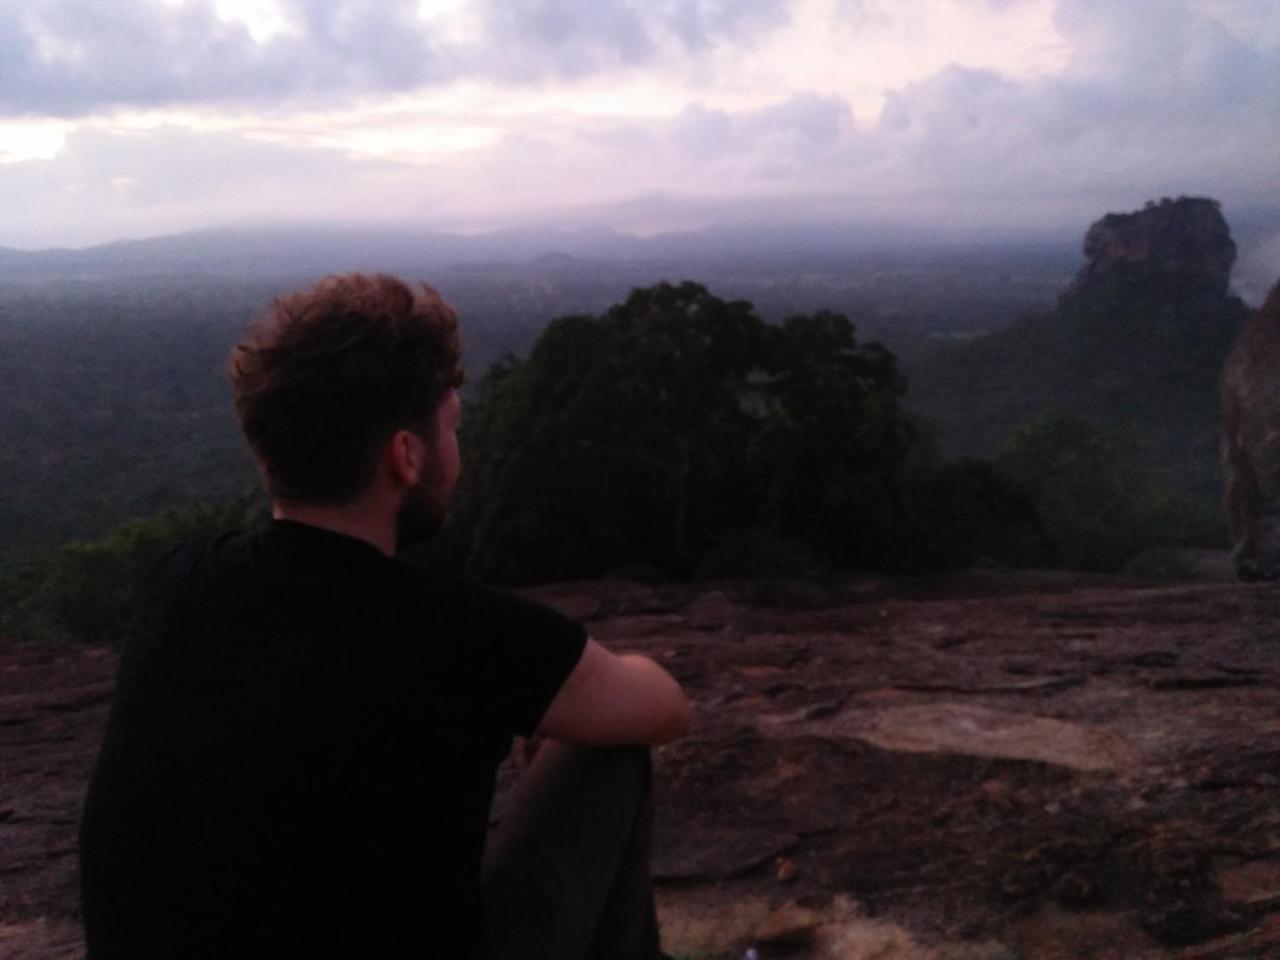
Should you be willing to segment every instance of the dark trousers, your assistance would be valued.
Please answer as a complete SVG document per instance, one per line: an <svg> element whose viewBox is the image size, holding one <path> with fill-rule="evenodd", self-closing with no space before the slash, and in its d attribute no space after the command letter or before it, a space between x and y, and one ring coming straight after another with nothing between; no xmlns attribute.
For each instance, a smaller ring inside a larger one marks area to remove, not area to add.
<svg viewBox="0 0 1280 960"><path fill-rule="evenodd" d="M651 768L647 747L587 748L548 742L542 746L489 839L483 873L486 936L491 960L653 960L660 956L650 872L650 838L652 830Z"/></svg>

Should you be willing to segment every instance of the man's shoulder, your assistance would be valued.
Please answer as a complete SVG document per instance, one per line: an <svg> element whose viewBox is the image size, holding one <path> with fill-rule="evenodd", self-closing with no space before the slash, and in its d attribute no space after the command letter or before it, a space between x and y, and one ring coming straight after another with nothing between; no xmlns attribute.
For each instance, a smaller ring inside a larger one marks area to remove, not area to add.
<svg viewBox="0 0 1280 960"><path fill-rule="evenodd" d="M440 610L454 611L459 615L483 619L518 617L562 616L552 608L506 589L481 582L462 572L445 569L434 563L423 563L410 554L396 558L399 583L410 589L424 602Z"/></svg>
<svg viewBox="0 0 1280 960"><path fill-rule="evenodd" d="M221 533L185 540L171 547L154 561L147 575L141 600L145 603L148 599L172 595L186 589L201 573L205 573L226 563L228 558L236 552L236 543L247 536L245 531L229 530Z"/></svg>

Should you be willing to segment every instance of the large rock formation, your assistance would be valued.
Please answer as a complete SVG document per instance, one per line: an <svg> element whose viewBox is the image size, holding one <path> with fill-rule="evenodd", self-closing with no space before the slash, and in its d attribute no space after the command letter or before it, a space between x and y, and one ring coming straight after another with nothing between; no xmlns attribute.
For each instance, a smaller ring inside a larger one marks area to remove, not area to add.
<svg viewBox="0 0 1280 960"><path fill-rule="evenodd" d="M1141 210L1129 213L1109 213L1089 227L1082 246L1086 261L1061 299L1055 316L1078 335L1102 335L1115 354L1129 357L1131 345L1146 354L1161 353L1161 365L1178 364L1208 348L1221 350L1224 357L1243 323L1246 312L1245 304L1230 291L1230 276L1238 251L1217 200L1182 197L1149 203Z"/></svg>
<svg viewBox="0 0 1280 960"><path fill-rule="evenodd" d="M1143 210L1126 214L1110 213L1090 226L1084 241L1084 251L1087 261L1077 277L1076 287L1081 288L1095 280L1115 273L1146 274L1183 287L1198 286L1221 297L1226 295L1237 250L1217 200L1181 197L1148 204Z"/></svg>
<svg viewBox="0 0 1280 960"><path fill-rule="evenodd" d="M1253 314L1224 366L1222 385L1223 440L1222 456L1225 479L1225 499L1237 573L1243 579L1280 579L1280 283L1276 284L1262 309Z"/></svg>
<svg viewBox="0 0 1280 960"><path fill-rule="evenodd" d="M1118 438L1145 476L1170 488L1205 497L1218 497L1221 492L1219 383L1224 362L1244 324L1249 309L1229 288L1236 247L1218 203L1211 199L1181 198L1151 203L1136 212L1106 214L1089 228L1082 244L1085 259L1075 279L1049 314L966 343L946 345L906 369L911 385L907 403L936 424L936 432L948 454L990 457L1013 429L1046 410L1059 409L1084 417Z"/></svg>

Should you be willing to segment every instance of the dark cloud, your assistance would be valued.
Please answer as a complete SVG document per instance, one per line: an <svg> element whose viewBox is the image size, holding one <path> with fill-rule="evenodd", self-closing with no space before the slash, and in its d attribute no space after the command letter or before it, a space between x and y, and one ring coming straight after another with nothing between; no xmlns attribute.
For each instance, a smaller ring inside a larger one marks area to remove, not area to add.
<svg viewBox="0 0 1280 960"><path fill-rule="evenodd" d="M483 0L473 12L481 25L480 37L462 46L440 41L441 25L424 19L414 0L281 0L289 29L259 44L243 24L218 18L213 0L184 0L176 5L156 0L0 0L0 114L76 117L104 108L208 104L239 105L332 103L363 94L407 91L450 80L480 78L520 82L551 76L572 77L644 63L670 47L695 52L785 21L789 0Z"/></svg>
<svg viewBox="0 0 1280 960"><path fill-rule="evenodd" d="M633 65L648 59L655 51L655 36L646 26L643 13L627 3L581 3L570 0L495 0L483 4L484 37L466 57L477 72L495 71L510 78L527 79L546 75L577 76L612 67Z"/></svg>
<svg viewBox="0 0 1280 960"><path fill-rule="evenodd" d="M575 77L603 70L641 64L671 44L687 52L699 52L723 41L741 41L759 31L785 23L792 0L534 0L485 0L480 4L483 38L468 55L474 71L525 81L545 77Z"/></svg>
<svg viewBox="0 0 1280 960"><path fill-rule="evenodd" d="M412 0L289 0L283 5L294 30L258 44L243 24L218 18L212 0L188 0L174 7L159 0L59 0L0 0L0 113L80 116L106 106L152 107L181 104L266 104L340 94L409 89L432 80L440 72L436 50Z"/></svg>

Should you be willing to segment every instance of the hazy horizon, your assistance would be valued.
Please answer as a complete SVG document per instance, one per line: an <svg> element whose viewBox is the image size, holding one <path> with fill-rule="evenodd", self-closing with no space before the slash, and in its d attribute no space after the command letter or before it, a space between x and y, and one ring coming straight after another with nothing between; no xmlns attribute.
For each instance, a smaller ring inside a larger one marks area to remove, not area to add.
<svg viewBox="0 0 1280 960"><path fill-rule="evenodd" d="M433 282L458 270L529 271L538 276L570 276L595 269L626 270L639 285L678 276L714 281L736 272L763 270L769 276L825 275L830 277L875 268L900 270L912 267L994 272L992 282L1025 268L1042 279L1046 270L1058 271L1062 289L1084 262L1081 244L1086 224L1038 230L1007 228L933 230L924 225L817 222L806 224L714 224L702 230L633 235L604 226L572 228L553 224L469 233L432 232L412 225L298 224L267 227L215 227L75 248L59 247L26 251L0 246L0 283L53 282L60 280L175 278L183 276L298 277L358 269L387 271ZM1265 207L1246 219L1245 228L1234 232L1239 252L1232 274L1232 287L1250 306L1259 306L1280 279L1280 260L1273 235L1259 227L1276 221L1276 211ZM649 274L635 272L648 263Z"/></svg>

